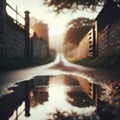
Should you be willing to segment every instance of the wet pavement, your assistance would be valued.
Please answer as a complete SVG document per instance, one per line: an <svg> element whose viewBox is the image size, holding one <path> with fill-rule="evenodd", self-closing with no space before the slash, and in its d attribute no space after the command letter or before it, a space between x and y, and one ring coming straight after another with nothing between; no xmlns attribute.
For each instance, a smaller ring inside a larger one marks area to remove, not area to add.
<svg viewBox="0 0 120 120"><path fill-rule="evenodd" d="M82 66L75 65L66 61L63 55L59 54L54 62L46 65L13 71L0 73L0 97L1 95L0 104L0 116L0 120L8 119L3 117L7 116L11 120L16 119L21 120L28 119L33 120L37 119L44 120L59 120L60 118L64 120L84 120L88 119L93 120L120 120L120 73L115 71L107 70L103 70L93 69ZM13 108L9 106L12 104L14 104ZM23 106L27 106L23 110ZM6 110L10 112L6 114ZM29 115L29 118L24 117ZM52 84L51 81L55 81ZM51 85L54 89L53 91ZM22 109L20 111L17 109ZM38 111L41 113L39 115ZM27 93L27 89L29 89ZM6 108L5 106L6 103Z"/></svg>

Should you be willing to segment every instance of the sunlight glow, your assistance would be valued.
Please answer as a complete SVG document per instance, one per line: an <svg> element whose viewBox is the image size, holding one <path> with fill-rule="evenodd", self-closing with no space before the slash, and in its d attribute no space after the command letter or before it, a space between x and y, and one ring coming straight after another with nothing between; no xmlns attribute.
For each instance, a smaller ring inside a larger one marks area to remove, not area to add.
<svg viewBox="0 0 120 120"><path fill-rule="evenodd" d="M70 21L79 17L95 18L100 10L100 9L96 12L84 11L78 10L74 13L69 12L65 13L56 14L51 7L49 7L43 6L41 1L39 0L34 0L34 3L33 0L7 0L7 3L14 8L16 8L17 5L17 9L20 14L24 17L24 13L27 9L30 13L30 18L34 18L38 20L38 21L42 21L44 23L48 24L49 30L49 38L50 48L52 48L56 50L58 52L63 50L64 49L60 46L63 46L61 41L63 41L64 36L67 29L67 26L66 26ZM13 17L13 12L12 14L9 10L9 12ZM24 22L25 21L21 22L24 23ZM57 38L55 37L58 36ZM57 40L57 45L56 43ZM58 42L59 40L59 44Z"/></svg>
<svg viewBox="0 0 120 120"><path fill-rule="evenodd" d="M49 117L50 119L50 116L47 116L51 114L49 113L53 113L56 112L57 109L62 112L65 111L69 112L70 114L72 111L82 115L87 114L87 115L91 115L95 110L96 109L95 106L81 107L74 106L69 103L66 99L67 98L66 96L67 92L66 90L66 86L64 82L64 76L62 75L58 75L60 76L54 76L50 77L49 85L48 90L48 94L49 96L47 101L46 101L42 104L38 104L37 106L33 107L31 107L30 112L31 110L31 115L29 119L31 120L35 120L39 118L42 120L47 120L48 118ZM26 120L27 118L26 119L23 113L20 117L19 115L19 120L24 120L22 119Z"/></svg>
<svg viewBox="0 0 120 120"><path fill-rule="evenodd" d="M40 21L42 20L43 22L48 24L49 28L49 35L54 35L63 34L66 30L66 24L73 19L80 17L84 17L95 18L98 12L97 10L97 12L93 12L81 11L79 10L74 13L69 13L71 12L65 13L67 14L62 13L58 15L56 15L56 13L52 11L52 8L47 7L42 5L42 4L39 0L35 0L33 4L33 0L19 0L21 1L15 0L7 0L8 4L10 4L14 9L17 5L18 11L18 12L24 16L24 11L28 10L29 12L30 10L30 15L31 19L33 17Z"/></svg>
<svg viewBox="0 0 120 120"><path fill-rule="evenodd" d="M61 34L61 30L60 32L57 28L53 27L51 27L49 30L49 35L51 36L55 36Z"/></svg>

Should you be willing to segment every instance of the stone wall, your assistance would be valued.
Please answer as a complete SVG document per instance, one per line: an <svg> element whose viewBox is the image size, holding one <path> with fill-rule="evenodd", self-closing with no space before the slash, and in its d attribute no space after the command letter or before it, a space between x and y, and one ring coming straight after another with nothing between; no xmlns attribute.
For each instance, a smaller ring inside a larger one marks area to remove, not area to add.
<svg viewBox="0 0 120 120"><path fill-rule="evenodd" d="M107 35L108 26L106 26L102 31L98 33L98 55L100 56L105 55L108 50L108 46Z"/></svg>
<svg viewBox="0 0 120 120"><path fill-rule="evenodd" d="M99 56L106 55L109 53L113 52L120 51L120 26L119 28L120 24L120 18L118 19L113 23L108 25L102 30L98 33L98 54Z"/></svg>
<svg viewBox="0 0 120 120"><path fill-rule="evenodd" d="M29 56L25 54L29 54L29 15L28 10L25 14L25 18L23 17L24 22L25 20L25 25L20 24L17 20L9 16L6 11L6 6L10 7L15 13L15 9L14 11L13 9L10 5L6 3L6 0L1 0L0 3L0 56L3 57L23 57L27 56L27 57ZM21 16L17 11L16 14Z"/></svg>
<svg viewBox="0 0 120 120"><path fill-rule="evenodd" d="M4 16L6 15L6 11L5 7L2 6L6 6L6 2L4 0L0 0L0 56L4 56L5 52L4 48L5 42L5 26L6 20Z"/></svg>
<svg viewBox="0 0 120 120"><path fill-rule="evenodd" d="M97 29L96 34L97 32L97 38L96 40L98 43L97 47L98 51L98 56L102 56L107 55L110 53L114 53L115 55L115 53L120 51L120 8L118 2L113 1L112 3L112 1L108 1L103 7L99 14L98 15L95 20L96 20L97 25L95 26Z"/></svg>
<svg viewBox="0 0 120 120"><path fill-rule="evenodd" d="M5 51L5 55L8 57L24 57L25 55L25 30L21 27L20 26L15 24L12 18L11 17L11 20L9 16L7 20L6 32L6 36Z"/></svg>
<svg viewBox="0 0 120 120"><path fill-rule="evenodd" d="M109 25L109 27L107 35L107 39L109 43L108 42L108 47L109 51L120 51L120 18L116 20L113 24Z"/></svg>

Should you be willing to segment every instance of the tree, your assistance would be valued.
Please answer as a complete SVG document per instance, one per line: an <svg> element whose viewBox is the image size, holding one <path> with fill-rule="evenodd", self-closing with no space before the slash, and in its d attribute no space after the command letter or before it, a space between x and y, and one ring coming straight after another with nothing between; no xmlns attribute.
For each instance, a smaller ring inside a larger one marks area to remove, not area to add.
<svg viewBox="0 0 120 120"><path fill-rule="evenodd" d="M103 5L103 4L105 0L43 0L43 4L47 6L53 6L54 7L54 11L58 13L61 13L59 12L66 10L64 9L69 10L75 11L75 10L80 8L84 9L85 8L89 8L93 10L95 10L96 6L98 6ZM108 1L110 0L106 0Z"/></svg>
<svg viewBox="0 0 120 120"><path fill-rule="evenodd" d="M78 45L81 40L84 36L90 29L93 25L94 20L90 20L92 19L82 17L82 18L73 19L72 21L68 23L68 29L65 35L64 42L64 44L69 43L69 42L75 45Z"/></svg>
<svg viewBox="0 0 120 120"><path fill-rule="evenodd" d="M114 3L118 5L120 8L120 0L42 0L44 5L51 7L52 6L54 11L57 13L59 13L65 10L69 10L76 11L78 9L84 9L88 8L92 10L95 10L96 8L96 6L103 6L104 4L109 2L110 3Z"/></svg>

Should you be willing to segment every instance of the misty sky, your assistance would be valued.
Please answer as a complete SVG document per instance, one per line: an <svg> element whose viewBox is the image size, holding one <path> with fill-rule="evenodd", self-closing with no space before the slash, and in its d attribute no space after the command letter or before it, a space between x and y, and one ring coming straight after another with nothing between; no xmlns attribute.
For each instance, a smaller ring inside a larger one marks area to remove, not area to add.
<svg viewBox="0 0 120 120"><path fill-rule="evenodd" d="M80 10L75 13L67 12L69 13L64 14L62 13L58 15L52 11L52 8L48 8L48 7L42 5L41 0L7 0L7 3L11 5L14 8L16 8L17 5L18 11L19 12L24 16L24 11L28 10L29 12L30 10L30 17L34 17L35 18L39 21L43 21L43 22L48 24L49 29L50 41L51 43L53 40L53 39L57 38L57 42L58 41L62 41L60 40L64 38L63 37L61 38L60 36L63 36L66 30L66 24L73 19L80 17L82 17L95 18L100 10L100 9L96 12L93 13L93 12L82 11ZM11 14L13 13L10 13L8 10L9 14ZM52 36L56 36L55 38ZM58 39L57 36L59 36ZM55 40L53 41L55 42ZM55 45L55 43L53 44Z"/></svg>

